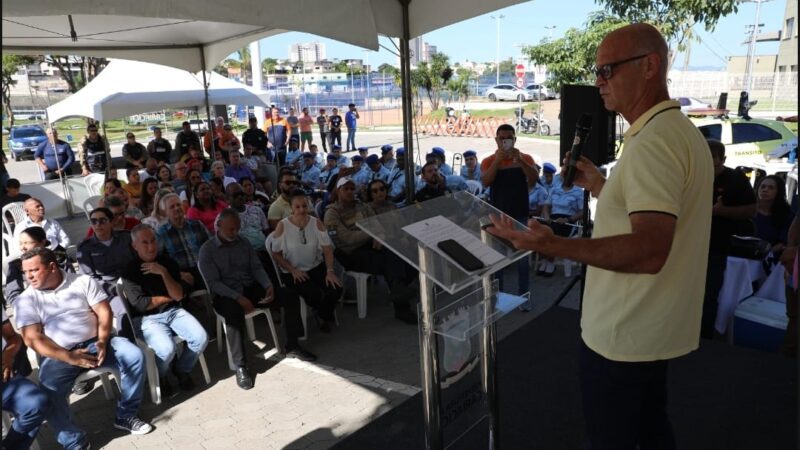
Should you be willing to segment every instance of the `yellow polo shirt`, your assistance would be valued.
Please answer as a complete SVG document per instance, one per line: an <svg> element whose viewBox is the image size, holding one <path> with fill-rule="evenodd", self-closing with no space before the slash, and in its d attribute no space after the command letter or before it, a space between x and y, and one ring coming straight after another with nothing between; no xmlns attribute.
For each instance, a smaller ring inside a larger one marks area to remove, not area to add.
<svg viewBox="0 0 800 450"><path fill-rule="evenodd" d="M661 212L675 216L677 220L672 246L665 264L658 274L628 274L588 267L581 323L583 340L590 349L610 360L635 362L669 359L683 355L698 348L712 212L710 199L713 183L713 166L708 145L699 131L681 112L677 101L664 101L654 106L635 121L625 135L625 150L605 184L598 198L593 238L631 233L629 215L638 212Z"/></svg>

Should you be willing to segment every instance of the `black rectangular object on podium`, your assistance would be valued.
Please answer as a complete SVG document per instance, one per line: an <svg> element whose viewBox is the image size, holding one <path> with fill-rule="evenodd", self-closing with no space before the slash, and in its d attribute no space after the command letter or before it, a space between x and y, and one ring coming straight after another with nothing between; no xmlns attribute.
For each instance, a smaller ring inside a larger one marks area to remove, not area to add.
<svg viewBox="0 0 800 450"><path fill-rule="evenodd" d="M582 113L593 115L592 125L587 144L584 148L583 155L590 159L595 165L599 166L614 160L614 148L616 136L615 130L616 114L605 109L597 87L584 85L563 85L561 92L560 131L560 159L559 163L563 161L567 152L571 149L575 135L576 124Z"/></svg>

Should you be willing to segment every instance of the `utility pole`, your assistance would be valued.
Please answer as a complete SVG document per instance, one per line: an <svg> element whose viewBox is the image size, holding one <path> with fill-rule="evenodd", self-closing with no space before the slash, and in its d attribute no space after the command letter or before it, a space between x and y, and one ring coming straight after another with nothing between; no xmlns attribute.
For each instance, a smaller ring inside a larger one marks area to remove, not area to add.
<svg viewBox="0 0 800 450"><path fill-rule="evenodd" d="M499 84L499 79L500 69L499 64L500 58L499 60L500 44L500 20L504 18L504 15L501 14L497 16L492 15L490 18L496 20L496 84Z"/></svg>
<svg viewBox="0 0 800 450"><path fill-rule="evenodd" d="M770 0L748 0L751 2L756 4L755 23L751 26L747 26L750 28L750 38L746 63L746 74L743 88L749 94L752 88L752 75L754 66L755 46L759 30L764 24L759 24L760 16L760 12L761 4Z"/></svg>

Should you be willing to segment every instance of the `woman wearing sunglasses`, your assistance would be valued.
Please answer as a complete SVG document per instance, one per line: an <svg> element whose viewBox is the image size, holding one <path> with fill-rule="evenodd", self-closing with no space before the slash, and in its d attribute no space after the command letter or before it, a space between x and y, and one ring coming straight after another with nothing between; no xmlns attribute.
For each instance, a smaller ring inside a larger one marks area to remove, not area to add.
<svg viewBox="0 0 800 450"><path fill-rule="evenodd" d="M383 180L375 179L368 184L366 194L366 200L376 216L377 215L397 209L396 205L388 200L388 185Z"/></svg>
<svg viewBox="0 0 800 450"><path fill-rule="evenodd" d="M334 311L336 304L342 293L342 283L334 271L334 254L332 244L325 227L320 220L310 215L309 199L304 191L297 189L290 193L291 215L281 220L272 234L272 255L281 272L280 276L285 284L303 298L307 304L316 309L320 330L325 333L330 332L330 323L334 321Z"/></svg>

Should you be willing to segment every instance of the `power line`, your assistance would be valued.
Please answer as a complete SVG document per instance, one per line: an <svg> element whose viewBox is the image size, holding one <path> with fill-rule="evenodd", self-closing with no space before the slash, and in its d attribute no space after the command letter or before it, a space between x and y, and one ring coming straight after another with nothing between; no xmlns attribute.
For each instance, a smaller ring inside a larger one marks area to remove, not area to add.
<svg viewBox="0 0 800 450"><path fill-rule="evenodd" d="M725 58L721 56L713 49L701 38L698 39L700 39L700 43L715 56L723 62L723 63L727 64L728 62L727 58Z"/></svg>

